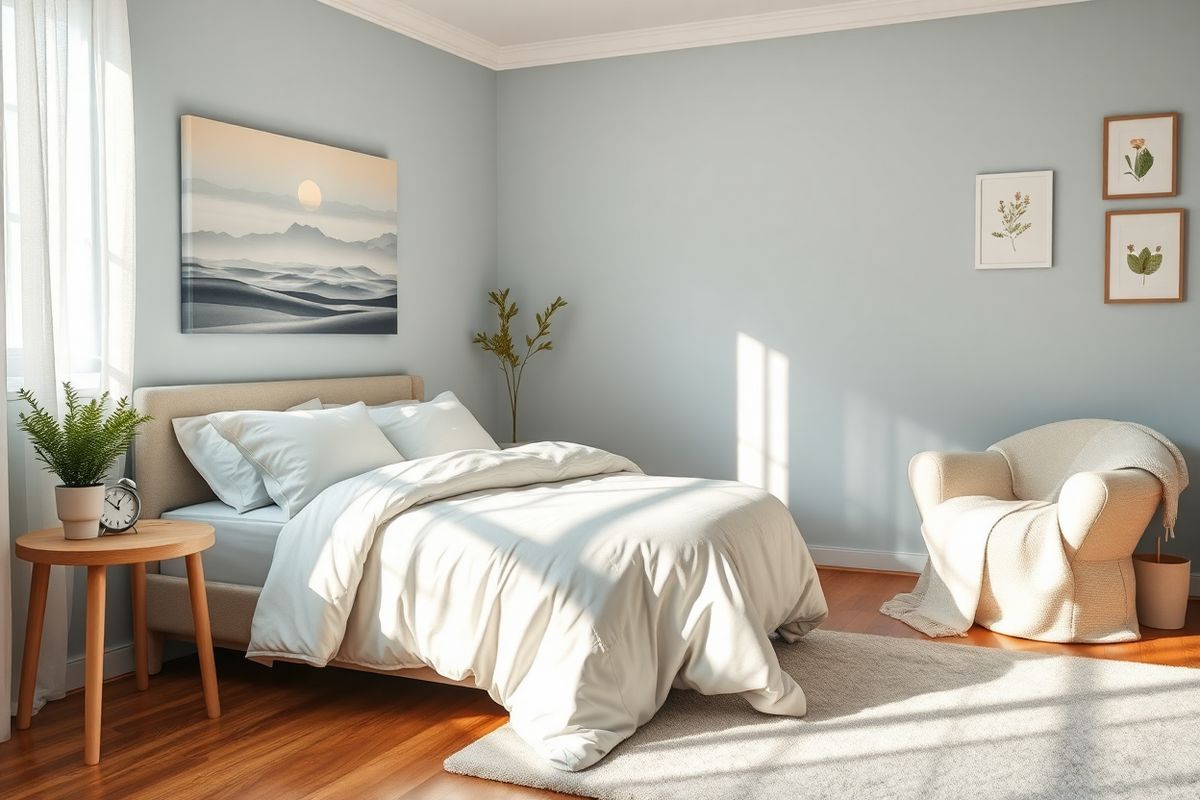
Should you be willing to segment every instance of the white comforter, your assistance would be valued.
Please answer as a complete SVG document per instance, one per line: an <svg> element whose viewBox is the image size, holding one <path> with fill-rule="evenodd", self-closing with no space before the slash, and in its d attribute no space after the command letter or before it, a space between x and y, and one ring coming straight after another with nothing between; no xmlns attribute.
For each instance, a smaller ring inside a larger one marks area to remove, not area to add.
<svg viewBox="0 0 1200 800"><path fill-rule="evenodd" d="M725 481L645 476L627 459L581 445L542 442L499 452L463 451L384 467L330 487L284 527L255 613L248 656L265 662L281 657L323 666L331 660L386 670L427 665L448 678L473 680L510 711L512 728L551 764L564 770L579 770L596 762L653 716L673 685L711 694L740 693L760 712L797 716L806 713L805 694L792 678L781 671L768 634L776 630L789 642L820 624L828 612L811 557L787 509L767 492Z"/></svg>

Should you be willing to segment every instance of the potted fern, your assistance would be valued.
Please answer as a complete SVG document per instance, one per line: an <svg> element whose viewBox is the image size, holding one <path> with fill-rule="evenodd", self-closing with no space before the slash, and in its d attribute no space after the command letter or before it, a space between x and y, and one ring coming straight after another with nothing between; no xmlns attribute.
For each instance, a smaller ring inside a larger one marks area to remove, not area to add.
<svg viewBox="0 0 1200 800"><path fill-rule="evenodd" d="M63 384L67 411L61 422L41 406L30 390L22 389L18 396L30 406L30 413L20 412L18 426L28 437L38 460L63 483L55 488L57 512L67 539L85 539L98 537L105 491L104 479L117 459L129 449L141 425L153 419L136 411L127 397L120 400L110 413L105 413L110 400L108 392L84 404L75 388L68 382Z"/></svg>
<svg viewBox="0 0 1200 800"><path fill-rule="evenodd" d="M516 302L508 302L509 289L488 292L488 302L496 308L500 328L495 334L476 333L472 341L484 351L493 353L497 358L505 379L511 415L511 442L517 443L517 424L519 391L525 366L533 355L553 349L553 344L549 337L552 317L556 311L568 304L561 296L534 317L538 328L535 335L524 337L525 348L522 352L514 343L511 333L511 321L519 312Z"/></svg>

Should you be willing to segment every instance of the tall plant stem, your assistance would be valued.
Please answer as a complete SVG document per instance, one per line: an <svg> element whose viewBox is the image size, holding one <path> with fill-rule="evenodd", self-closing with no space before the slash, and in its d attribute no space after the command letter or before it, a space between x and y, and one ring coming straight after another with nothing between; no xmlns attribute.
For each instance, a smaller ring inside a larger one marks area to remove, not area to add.
<svg viewBox="0 0 1200 800"><path fill-rule="evenodd" d="M516 442L517 420L517 392L514 372L512 367L508 365L504 365L503 370L505 376L506 382L507 393L510 405L511 421L511 437L510 441Z"/></svg>
<svg viewBox="0 0 1200 800"><path fill-rule="evenodd" d="M513 378L510 384L510 403L512 415L512 441L516 444L517 438L517 412L518 406L519 390L524 368L529 359L532 354L532 346L527 346L526 353L520 361L518 365L513 371Z"/></svg>

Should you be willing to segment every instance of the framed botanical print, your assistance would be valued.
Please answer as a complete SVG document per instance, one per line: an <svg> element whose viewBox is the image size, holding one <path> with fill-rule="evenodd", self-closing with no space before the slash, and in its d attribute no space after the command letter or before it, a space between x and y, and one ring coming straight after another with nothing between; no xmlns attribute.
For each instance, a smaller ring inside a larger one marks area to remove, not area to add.
<svg viewBox="0 0 1200 800"><path fill-rule="evenodd" d="M1184 282L1186 269L1185 236L1185 209L1160 209L1108 211L1106 217L1105 303L1181 302L1184 298Z"/></svg>
<svg viewBox="0 0 1200 800"><path fill-rule="evenodd" d="M1050 268L1052 263L1053 172L1048 170L1016 173L982 174L976 176L975 263L976 269L1034 268Z"/></svg>
<svg viewBox="0 0 1200 800"><path fill-rule="evenodd" d="M1165 197L1177 195L1178 157L1178 114L1172 112L1145 115L1110 116L1104 119L1103 170L1103 199L1123 199Z"/></svg>

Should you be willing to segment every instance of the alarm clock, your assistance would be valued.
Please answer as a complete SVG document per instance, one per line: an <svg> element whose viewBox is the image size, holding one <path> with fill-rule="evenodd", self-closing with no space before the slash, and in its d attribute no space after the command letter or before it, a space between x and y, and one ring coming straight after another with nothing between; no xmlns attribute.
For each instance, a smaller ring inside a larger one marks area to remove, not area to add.
<svg viewBox="0 0 1200 800"><path fill-rule="evenodd" d="M103 509L100 522L107 533L122 533L135 527L141 513L141 499L137 492L135 483L126 477L105 490Z"/></svg>

